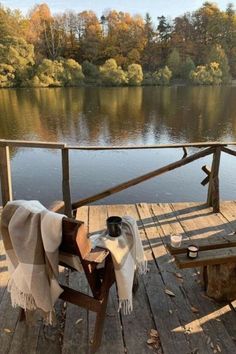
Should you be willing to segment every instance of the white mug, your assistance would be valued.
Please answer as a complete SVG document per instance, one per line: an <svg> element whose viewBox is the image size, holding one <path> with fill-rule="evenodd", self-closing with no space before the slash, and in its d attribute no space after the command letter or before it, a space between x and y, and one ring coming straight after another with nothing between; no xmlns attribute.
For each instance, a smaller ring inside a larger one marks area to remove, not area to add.
<svg viewBox="0 0 236 354"><path fill-rule="evenodd" d="M182 239L182 235L180 234L172 234L170 237L171 242L171 246L175 248L179 248L181 245Z"/></svg>

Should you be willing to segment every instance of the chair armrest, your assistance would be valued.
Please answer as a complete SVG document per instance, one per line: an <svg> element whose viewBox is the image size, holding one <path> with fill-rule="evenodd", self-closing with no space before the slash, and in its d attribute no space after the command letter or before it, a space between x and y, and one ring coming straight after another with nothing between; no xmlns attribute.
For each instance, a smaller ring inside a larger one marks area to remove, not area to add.
<svg viewBox="0 0 236 354"><path fill-rule="evenodd" d="M63 212L64 210L64 201L54 201L49 207L48 209L51 211L56 212Z"/></svg>
<svg viewBox="0 0 236 354"><path fill-rule="evenodd" d="M97 263L99 264L103 262L108 255L109 253L109 251L105 249L98 247L96 247L89 252L84 259L85 261Z"/></svg>

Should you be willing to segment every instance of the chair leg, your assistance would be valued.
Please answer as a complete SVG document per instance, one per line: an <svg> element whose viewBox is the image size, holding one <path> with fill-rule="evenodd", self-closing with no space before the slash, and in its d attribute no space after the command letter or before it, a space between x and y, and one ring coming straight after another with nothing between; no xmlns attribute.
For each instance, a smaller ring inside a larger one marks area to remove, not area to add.
<svg viewBox="0 0 236 354"><path fill-rule="evenodd" d="M106 313L107 304L109 295L109 290L104 298L100 311L97 313L95 326L94 331L93 342L92 344L90 353L92 354L96 352L98 349L100 347L103 333L103 330Z"/></svg>

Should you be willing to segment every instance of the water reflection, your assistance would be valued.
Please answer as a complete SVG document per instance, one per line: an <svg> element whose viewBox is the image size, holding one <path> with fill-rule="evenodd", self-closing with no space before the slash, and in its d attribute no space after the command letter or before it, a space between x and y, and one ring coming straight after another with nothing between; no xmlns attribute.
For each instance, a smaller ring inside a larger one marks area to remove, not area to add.
<svg viewBox="0 0 236 354"><path fill-rule="evenodd" d="M0 91L0 138L13 139L56 141L63 141L68 143L84 145L106 145L143 144L183 142L236 140L236 111L235 107L236 87L194 87L98 88L61 88L39 89L16 89ZM147 170L174 159L178 156L179 152L165 153L159 154L160 158L156 158L157 154L119 153L114 152L112 156L104 153L91 155L80 154L80 165L76 165L77 157L72 153L71 158L78 169L73 167L73 176L76 186L78 178L84 187L74 190L75 196L86 196L111 184ZM34 197L35 193L32 180L44 185L44 189L38 188L42 201L48 200L50 192L50 182L45 191L45 179L46 173L43 169L39 172L37 166L39 160L45 161L47 167L54 166L55 173L52 177L58 181L53 196L60 187L60 178L55 176L60 174L60 160L57 154L22 150L13 150L12 154L14 171L17 176L15 180L15 195ZM135 189L135 197L129 190L129 202L142 200L147 201L154 200L152 189L156 183L151 181ZM193 190L190 184L182 198L193 200L202 197L206 193ZM157 185L157 194L163 201L169 198L162 191L171 180L167 177ZM27 192L24 186L24 180L27 168L26 157L29 164L31 179L27 181ZM95 181L95 176L91 169L91 160L95 156L98 163L93 160L93 166L96 166L96 178L105 183ZM192 167L187 174L200 177L199 172ZM172 200L182 199L174 191L170 192ZM174 173L173 183L184 177ZM122 193L109 201L124 200L120 197ZM103 171L107 168L113 169L109 176ZM58 165L53 165L58 158ZM129 165L129 171L124 167ZM228 181L231 188L233 183Z"/></svg>
<svg viewBox="0 0 236 354"><path fill-rule="evenodd" d="M59 140L81 144L96 144L101 142L112 144L119 142L121 144L130 143L138 141L149 143L164 141L191 141L232 139L236 134L236 113L234 101L236 91L236 87L169 87L159 88L148 87L141 88L68 88L0 90L0 132L1 138L16 139L35 139L57 141Z"/></svg>

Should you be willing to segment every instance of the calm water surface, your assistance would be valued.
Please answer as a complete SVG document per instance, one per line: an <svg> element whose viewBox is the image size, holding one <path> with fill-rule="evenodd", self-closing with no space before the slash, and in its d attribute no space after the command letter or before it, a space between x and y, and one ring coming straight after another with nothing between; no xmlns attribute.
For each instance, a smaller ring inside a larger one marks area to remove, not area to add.
<svg viewBox="0 0 236 354"><path fill-rule="evenodd" d="M146 88L68 88L0 90L0 138L10 139L41 140L83 145L124 145L211 141L236 141L236 87L148 87ZM71 186L73 201L86 197L121 182L160 167L182 157L182 150L162 150L95 152L85 152L74 151L70 152L71 172ZM14 194L14 198L37 199L46 204L61 197L61 176L60 155L57 151L36 149L11 149ZM131 203L144 201L148 202L191 201L205 200L208 187L202 187L200 183L205 176L201 169L202 165L211 163L209 158L204 158L189 165L153 179L105 199L98 203ZM236 161L234 157L222 154L220 179L221 195L222 199L236 199Z"/></svg>

